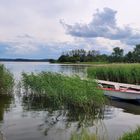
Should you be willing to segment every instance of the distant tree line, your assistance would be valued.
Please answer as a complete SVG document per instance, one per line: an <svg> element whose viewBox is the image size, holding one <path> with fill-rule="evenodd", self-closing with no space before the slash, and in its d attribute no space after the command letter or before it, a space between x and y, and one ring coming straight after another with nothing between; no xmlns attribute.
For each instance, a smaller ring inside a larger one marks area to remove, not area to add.
<svg viewBox="0 0 140 140"><path fill-rule="evenodd" d="M124 50L119 47L117 47L113 48L113 52L109 55L105 54L100 54L100 52L95 50L86 51L83 49L74 50L66 52L63 52L61 56L58 58L58 62L74 62L72 63L81 62L120 62L133 63L137 63L135 62L139 63L140 61L140 44L136 45L133 51L129 51L128 53L124 54Z"/></svg>

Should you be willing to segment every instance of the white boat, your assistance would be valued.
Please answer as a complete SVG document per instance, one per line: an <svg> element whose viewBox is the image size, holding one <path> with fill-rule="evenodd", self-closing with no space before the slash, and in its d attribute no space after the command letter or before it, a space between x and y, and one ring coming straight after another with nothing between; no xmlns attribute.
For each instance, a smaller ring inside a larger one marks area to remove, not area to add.
<svg viewBox="0 0 140 140"><path fill-rule="evenodd" d="M102 89L104 90L104 94L107 96L111 97L116 98L127 100L140 100L140 86L136 85L128 84L113 82L101 80L97 80L97 82L101 88Z"/></svg>

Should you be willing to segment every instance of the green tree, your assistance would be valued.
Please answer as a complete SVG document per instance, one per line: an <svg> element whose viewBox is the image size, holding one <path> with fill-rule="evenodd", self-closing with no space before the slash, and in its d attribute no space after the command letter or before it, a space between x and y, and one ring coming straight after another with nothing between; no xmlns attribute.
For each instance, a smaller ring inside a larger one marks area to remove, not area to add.
<svg viewBox="0 0 140 140"><path fill-rule="evenodd" d="M134 49L133 54L134 62L140 62L140 44L136 45L136 47Z"/></svg>
<svg viewBox="0 0 140 140"><path fill-rule="evenodd" d="M134 52L129 51L125 56L124 60L125 58L125 62L131 63L134 62L133 53Z"/></svg>
<svg viewBox="0 0 140 140"><path fill-rule="evenodd" d="M69 56L67 55L62 55L58 58L58 62L68 62L69 60Z"/></svg>
<svg viewBox="0 0 140 140"><path fill-rule="evenodd" d="M112 61L115 62L122 62L123 60L123 56L124 50L118 47L114 47L116 48L113 48L113 51L111 57L112 57Z"/></svg>

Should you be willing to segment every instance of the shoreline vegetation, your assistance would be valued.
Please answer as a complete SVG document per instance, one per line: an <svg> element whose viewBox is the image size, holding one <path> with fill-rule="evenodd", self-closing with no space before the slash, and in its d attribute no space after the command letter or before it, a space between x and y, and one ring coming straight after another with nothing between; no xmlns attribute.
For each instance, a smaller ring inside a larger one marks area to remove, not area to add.
<svg viewBox="0 0 140 140"><path fill-rule="evenodd" d="M0 58L0 61L7 61L24 62L42 62L59 63L71 63L75 64L80 63L86 63L90 64L94 63L96 64L101 63L99 64L114 63L139 63L140 61L140 44L137 44L133 50L125 54L123 49L119 47L117 47L113 48L113 50L111 54L102 54L97 50L91 50L87 51L83 49L72 50L65 52L62 53L58 59L52 59L48 58L36 59L18 58L14 59L4 58Z"/></svg>
<svg viewBox="0 0 140 140"><path fill-rule="evenodd" d="M101 90L97 88L97 83L93 80L88 80L79 78L81 77L75 76L70 76L72 77L62 75L62 74L46 72L42 72L38 74L31 73L31 74L22 73L22 80L23 86L25 90L26 95L31 95L31 94L39 96L41 96L45 95L49 100L53 100L56 104L58 106L67 106L72 105L76 107L80 107L82 109L86 112L90 111L94 108L102 107L103 106L105 102L105 98L103 94L102 90Z"/></svg>
<svg viewBox="0 0 140 140"><path fill-rule="evenodd" d="M57 61L54 59L32 59L18 58L13 59L9 58L0 58L0 62L47 62L54 63Z"/></svg>
<svg viewBox="0 0 140 140"><path fill-rule="evenodd" d="M0 63L0 95L3 94L8 94L8 95L12 94L12 93L14 82L13 76L10 72L10 71L5 68L3 64L2 66Z"/></svg>
<svg viewBox="0 0 140 140"><path fill-rule="evenodd" d="M83 49L71 50L72 51L63 52L61 56L58 58L57 62L64 63L69 62L73 63L86 62L92 62L99 63L97 62L104 63L139 63L140 61L140 44L138 44L138 46L137 44L133 50L128 52L129 53L124 54L124 50L119 47L117 47L113 48L113 50L111 54L99 54L101 53L97 50L91 50L87 51Z"/></svg>
<svg viewBox="0 0 140 140"><path fill-rule="evenodd" d="M87 69L88 77L88 78L95 79L110 81L122 83L135 84L137 85L140 84L140 64L108 64L104 65L95 67L91 67Z"/></svg>
<svg viewBox="0 0 140 140"><path fill-rule="evenodd" d="M74 132L71 134L71 136L70 140L107 140L106 136L105 136L101 138L100 137L99 135L95 133L91 133L86 129L83 128L80 133ZM130 132L126 132L119 138L117 139L120 140L139 140L140 138L140 127L136 127L138 128L134 131Z"/></svg>
<svg viewBox="0 0 140 140"><path fill-rule="evenodd" d="M123 136L118 140L140 140L140 126L138 127L137 128L135 131L129 132L124 133Z"/></svg>

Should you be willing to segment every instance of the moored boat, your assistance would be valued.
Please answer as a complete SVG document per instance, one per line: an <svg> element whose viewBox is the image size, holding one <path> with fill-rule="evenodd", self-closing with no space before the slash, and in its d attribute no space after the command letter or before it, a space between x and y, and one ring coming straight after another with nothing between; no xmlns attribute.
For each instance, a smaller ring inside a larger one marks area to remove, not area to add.
<svg viewBox="0 0 140 140"><path fill-rule="evenodd" d="M127 100L140 100L140 86L136 85L128 84L113 82L101 80L97 80L97 82L101 88L102 89L104 90L104 94L107 96L114 98L117 98Z"/></svg>

